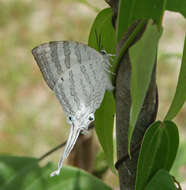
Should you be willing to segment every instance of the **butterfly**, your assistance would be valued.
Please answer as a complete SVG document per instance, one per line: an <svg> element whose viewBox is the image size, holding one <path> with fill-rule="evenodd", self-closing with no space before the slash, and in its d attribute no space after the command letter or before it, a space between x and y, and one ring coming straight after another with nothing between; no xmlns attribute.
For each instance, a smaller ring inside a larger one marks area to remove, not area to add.
<svg viewBox="0 0 186 190"><path fill-rule="evenodd" d="M110 66L109 59L110 54L101 53L90 47L84 44L78 42L70 41L54 41L45 43L38 46L33 49L32 53L47 84L55 94L60 103L61 104L67 119L67 121L70 126L70 131L66 145L64 151L60 160L59 161L57 170L51 173L51 176L59 175L61 169L64 161L67 158L74 146L80 133L86 134L88 131L88 127L90 123L94 121L94 113L99 107L104 97L105 91L113 89L109 76L109 70Z"/></svg>

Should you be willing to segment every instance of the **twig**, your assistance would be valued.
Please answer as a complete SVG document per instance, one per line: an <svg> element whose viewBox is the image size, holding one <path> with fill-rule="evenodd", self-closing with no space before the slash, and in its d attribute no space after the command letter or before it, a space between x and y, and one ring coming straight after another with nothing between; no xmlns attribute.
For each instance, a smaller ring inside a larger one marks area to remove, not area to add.
<svg viewBox="0 0 186 190"><path fill-rule="evenodd" d="M38 157L38 161L44 160L43 159L51 154L64 146L65 146L65 145L67 141L68 140L65 141L62 143L58 145L52 149L50 150L39 158ZM88 130L92 130L90 129L94 128L94 122L91 122L89 125ZM80 135L82 135L81 133Z"/></svg>
<svg viewBox="0 0 186 190"><path fill-rule="evenodd" d="M100 11L100 9L91 4L86 0L80 0L80 2L84 4L88 7L92 9L93 11L98 12Z"/></svg>
<svg viewBox="0 0 186 190"><path fill-rule="evenodd" d="M52 149L50 150L39 158L38 157L38 161L44 160L43 159L51 154L64 146L65 146L65 145L67 141L64 142L58 145Z"/></svg>
<svg viewBox="0 0 186 190"><path fill-rule="evenodd" d="M115 164L115 167L118 171L119 166L128 159L130 158L128 153L126 154L120 159L119 158ZM131 157L135 152L136 154L137 149L138 151L139 149L141 146L142 139L131 151Z"/></svg>
<svg viewBox="0 0 186 190"><path fill-rule="evenodd" d="M173 175L172 177L173 179L175 184L177 185L177 189L180 190L182 190L182 188L180 184Z"/></svg>

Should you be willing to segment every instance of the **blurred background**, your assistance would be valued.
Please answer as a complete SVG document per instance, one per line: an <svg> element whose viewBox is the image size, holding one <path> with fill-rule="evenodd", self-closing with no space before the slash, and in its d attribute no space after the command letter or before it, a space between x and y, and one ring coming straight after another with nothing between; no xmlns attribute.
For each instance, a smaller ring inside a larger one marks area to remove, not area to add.
<svg viewBox="0 0 186 190"><path fill-rule="evenodd" d="M62 109L51 90L47 87L37 66L31 54L31 49L41 43L56 40L73 40L85 43L87 44L89 32L97 12L103 8L107 7L107 4L99 0L91 0L91 4L87 3L83 0L22 0L0 0L0 154L6 154L22 156L39 157L49 150L62 142L66 139L68 132L68 127L65 120ZM157 81L159 92L159 106L158 119L163 119L168 109L174 94L180 67L184 41L184 36L186 29L186 20L181 15L174 13L166 12L163 22L164 28L163 36L161 38L158 55ZM186 188L186 104L175 119L175 121L178 125L181 139L180 146L177 158L171 173L175 175L178 181L181 181L182 186ZM113 187L118 187L117 177L113 177L113 174L108 170L103 177L104 181ZM47 160L57 162L62 151L61 150L51 155Z"/></svg>

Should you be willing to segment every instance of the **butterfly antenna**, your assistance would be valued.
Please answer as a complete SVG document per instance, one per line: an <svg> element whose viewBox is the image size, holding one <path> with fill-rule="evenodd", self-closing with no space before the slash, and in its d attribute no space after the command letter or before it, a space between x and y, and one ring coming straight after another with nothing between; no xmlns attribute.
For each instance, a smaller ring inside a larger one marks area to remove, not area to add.
<svg viewBox="0 0 186 190"><path fill-rule="evenodd" d="M95 35L98 47L99 49L99 40L96 28L94 32L95 32Z"/></svg>
<svg viewBox="0 0 186 190"><path fill-rule="evenodd" d="M95 34L98 47L98 50L102 49L101 48L101 35L98 36L97 30L95 28Z"/></svg>
<svg viewBox="0 0 186 190"><path fill-rule="evenodd" d="M102 39L102 35L100 33L100 39L99 37L100 41L99 47L101 51L103 48L102 44L101 46L101 41L104 41Z"/></svg>
<svg viewBox="0 0 186 190"><path fill-rule="evenodd" d="M52 177L56 175L59 175L61 169L63 165L64 160L67 158L74 146L80 133L81 129L79 128L74 127L74 125L72 125L70 129L70 132L67 142L64 152L61 158L58 163L58 169L51 173L50 176Z"/></svg>

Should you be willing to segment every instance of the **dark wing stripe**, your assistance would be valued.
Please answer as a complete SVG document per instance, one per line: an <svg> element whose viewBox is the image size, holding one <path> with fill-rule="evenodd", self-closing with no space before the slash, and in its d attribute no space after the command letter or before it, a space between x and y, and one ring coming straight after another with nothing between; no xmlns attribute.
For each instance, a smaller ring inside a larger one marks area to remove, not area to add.
<svg viewBox="0 0 186 190"><path fill-rule="evenodd" d="M64 41L63 44L64 53L65 57L65 64L67 69L69 69L71 66L70 61L70 57L71 51L69 46L69 42L68 41Z"/></svg>
<svg viewBox="0 0 186 190"><path fill-rule="evenodd" d="M81 54L79 46L79 43L76 43L74 48L75 54L77 58L78 63L81 64Z"/></svg>
<svg viewBox="0 0 186 190"><path fill-rule="evenodd" d="M49 45L51 51L51 55L52 61L55 65L58 76L59 75L62 73L63 73L61 63L60 65L60 61L58 55L58 43L52 42L50 42Z"/></svg>
<svg viewBox="0 0 186 190"><path fill-rule="evenodd" d="M80 70L85 78L85 79L89 85L89 86L92 90L93 91L94 91L94 87L87 72L86 69L85 65L80 65Z"/></svg>
<svg viewBox="0 0 186 190"><path fill-rule="evenodd" d="M96 83L98 82L98 80L96 72L94 68L93 69L93 64L95 64L97 60L95 60L95 63L90 63L89 65L90 69L92 72L92 74Z"/></svg>
<svg viewBox="0 0 186 190"><path fill-rule="evenodd" d="M73 109L72 111L72 106L70 104L66 95L64 91L65 91L63 84L63 83L64 82L61 81L57 82L57 83L54 89L56 95L58 99L62 105L63 106L63 110L70 115L73 115L74 113Z"/></svg>
<svg viewBox="0 0 186 190"><path fill-rule="evenodd" d="M69 71L69 75L70 87L70 92L72 97L73 97L77 107L77 110L81 109L80 108L80 98L79 100L78 95L75 89L75 82L73 76L73 72L71 71L73 70Z"/></svg>

